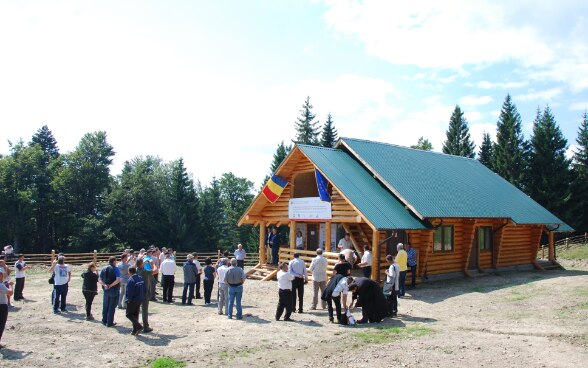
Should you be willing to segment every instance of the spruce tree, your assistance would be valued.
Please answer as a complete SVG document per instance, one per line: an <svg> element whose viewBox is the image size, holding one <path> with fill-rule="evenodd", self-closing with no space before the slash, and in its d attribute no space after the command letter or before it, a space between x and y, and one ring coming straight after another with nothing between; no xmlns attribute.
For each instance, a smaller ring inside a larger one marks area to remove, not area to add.
<svg viewBox="0 0 588 368"><path fill-rule="evenodd" d="M432 151L433 150L433 146L431 142L427 139L425 139L422 135L418 140L416 145L411 145L410 148L428 151Z"/></svg>
<svg viewBox="0 0 588 368"><path fill-rule="evenodd" d="M539 109L533 125L533 134L531 140L531 154L529 164L529 180L527 190L531 197L547 209L561 218L566 217L567 203L569 199L569 184L570 180L569 169L570 161L566 157L567 142L557 124L549 106L547 106L542 115Z"/></svg>
<svg viewBox="0 0 588 368"><path fill-rule="evenodd" d="M588 231L588 211L585 210L588 206L588 115L585 111L583 119L578 131L578 135L576 140L577 146L573 158L572 171L571 194L569 213L570 224L578 232L584 232Z"/></svg>
<svg viewBox="0 0 588 368"><path fill-rule="evenodd" d="M330 148L334 147L334 146L338 139L338 133L334 126L334 122L333 122L331 114L329 113L326 121L324 125L321 138L321 143L320 141L321 146Z"/></svg>
<svg viewBox="0 0 588 368"><path fill-rule="evenodd" d="M314 121L316 115L311 112L313 107L310 103L310 97L307 98L300 111L301 115L295 123L296 135L294 142L300 144L319 145L319 126L318 128L319 121Z"/></svg>
<svg viewBox="0 0 588 368"><path fill-rule="evenodd" d="M54 245L53 232L54 214L57 207L55 203L55 192L51 184L55 176L57 169L60 164L60 160L59 151L56 140L46 124L36 132L29 143L29 147L38 146L43 153L40 157L39 168L39 172L35 175L34 179L37 192L37 196L34 201L35 205L34 215L36 228L34 232L35 236L35 243L39 247L39 251L49 251Z"/></svg>
<svg viewBox="0 0 588 368"><path fill-rule="evenodd" d="M467 122L462 111L457 104L451 116L446 136L447 138L443 145L442 149L444 153L472 158L475 156L475 146L471 140L468 127Z"/></svg>
<svg viewBox="0 0 588 368"><path fill-rule="evenodd" d="M493 168L492 164L493 158L493 143L489 133L484 132L482 144L479 151L478 156L478 160L487 167L492 170Z"/></svg>
<svg viewBox="0 0 588 368"><path fill-rule="evenodd" d="M493 170L502 177L507 180L520 189L523 189L525 180L526 160L526 151L527 145L523 136L521 118L514 103L512 101L510 95L507 95L503 104L502 109L497 124L497 140L493 150Z"/></svg>

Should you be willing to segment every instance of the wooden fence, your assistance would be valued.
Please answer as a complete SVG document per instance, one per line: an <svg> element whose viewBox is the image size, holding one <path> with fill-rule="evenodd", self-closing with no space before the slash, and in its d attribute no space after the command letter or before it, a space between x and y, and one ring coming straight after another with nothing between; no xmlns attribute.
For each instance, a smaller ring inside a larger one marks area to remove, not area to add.
<svg viewBox="0 0 588 368"><path fill-rule="evenodd" d="M85 264L92 262L99 264L105 264L112 255L119 259L122 252L101 253L94 251L95 252L83 253L64 253L66 263L74 265ZM215 252L175 252L176 265L182 265L186 260L187 254L196 254L198 255L197 259L203 264L207 258L211 258L214 264L222 256L221 251ZM54 250L50 254L24 254L26 262L31 265L43 265L50 266L53 261L58 255ZM259 257L258 253L248 253L245 262L245 266L251 266L257 264ZM230 253L229 258L235 257Z"/></svg>

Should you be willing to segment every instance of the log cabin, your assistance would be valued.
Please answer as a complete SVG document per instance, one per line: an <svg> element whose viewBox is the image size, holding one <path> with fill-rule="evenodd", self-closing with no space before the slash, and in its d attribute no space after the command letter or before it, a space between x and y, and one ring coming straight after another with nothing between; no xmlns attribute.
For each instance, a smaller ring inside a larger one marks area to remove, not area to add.
<svg viewBox="0 0 588 368"><path fill-rule="evenodd" d="M260 226L259 251L259 264L247 274L252 278L270 280L278 271L266 267L266 243L267 229L272 226L289 226L289 240L280 253L280 261L290 260L294 252L296 233L300 230L304 239L303 259L309 261L318 247L323 248L332 268L336 258L335 246L344 233L350 233L353 246L361 254L365 244L372 246L372 279L379 281L384 279L386 267L385 255L395 253L397 243L410 243L418 252L417 276L419 280L485 272L515 266L542 267L536 262L541 236L546 233L549 238L549 260L554 262L553 240L555 231L572 231L569 226L510 183L484 166L478 160L359 139L341 138L333 149L306 145L296 145L274 173L288 182L279 198L273 203L260 193L237 223ZM326 190L330 198L325 201L320 200L317 182L317 171L326 179Z"/></svg>

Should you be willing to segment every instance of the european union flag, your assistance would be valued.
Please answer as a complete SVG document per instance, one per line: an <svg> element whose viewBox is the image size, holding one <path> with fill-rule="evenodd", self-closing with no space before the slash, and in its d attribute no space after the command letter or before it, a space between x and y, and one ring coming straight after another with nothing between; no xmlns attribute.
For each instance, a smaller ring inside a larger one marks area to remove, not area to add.
<svg viewBox="0 0 588 368"><path fill-rule="evenodd" d="M315 175L319 194L320 198L322 201L331 202L331 199L327 189L328 185L328 181L318 169L315 169Z"/></svg>

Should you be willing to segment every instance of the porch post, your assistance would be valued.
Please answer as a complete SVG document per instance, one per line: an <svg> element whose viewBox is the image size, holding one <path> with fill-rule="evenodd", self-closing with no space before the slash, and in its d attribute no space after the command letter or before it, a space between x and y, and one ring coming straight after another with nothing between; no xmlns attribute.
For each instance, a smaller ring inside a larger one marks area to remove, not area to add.
<svg viewBox="0 0 588 368"><path fill-rule="evenodd" d="M323 251L327 251L327 252L331 251L331 228L332 223L330 221L325 223L325 242Z"/></svg>
<svg viewBox="0 0 588 368"><path fill-rule="evenodd" d="M291 249L295 249L296 247L296 222L294 221L290 221L289 228L290 226L290 247Z"/></svg>
<svg viewBox="0 0 588 368"><path fill-rule="evenodd" d="M552 262L555 261L555 257L554 238L554 232L552 231L551 230L548 234L549 243L548 254L548 260Z"/></svg>
<svg viewBox="0 0 588 368"><path fill-rule="evenodd" d="M379 237L379 233L377 229L373 229L372 246L372 262L371 279L379 283L380 273L380 256Z"/></svg>
<svg viewBox="0 0 588 368"><path fill-rule="evenodd" d="M267 259L266 258L266 249L265 245L266 233L266 225L265 221L260 221L259 225L260 227L260 232L259 230L260 235L259 242L259 263L261 264L265 264Z"/></svg>

